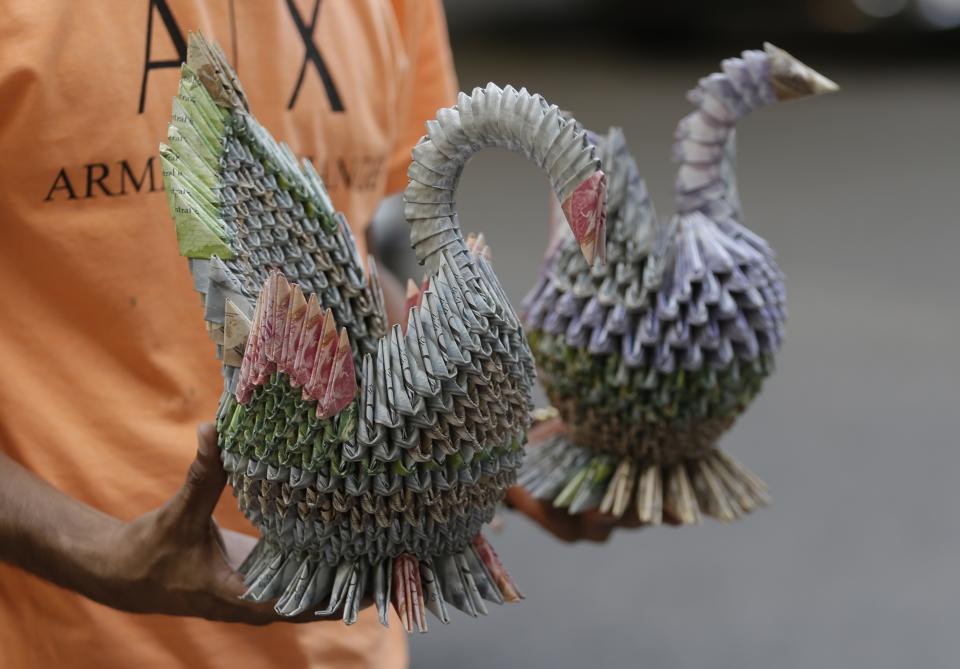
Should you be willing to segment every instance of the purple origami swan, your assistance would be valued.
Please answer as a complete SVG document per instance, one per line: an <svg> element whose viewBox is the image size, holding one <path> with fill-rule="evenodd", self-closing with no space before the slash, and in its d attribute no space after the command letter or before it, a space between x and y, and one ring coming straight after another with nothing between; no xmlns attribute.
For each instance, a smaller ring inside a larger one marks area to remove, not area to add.
<svg viewBox="0 0 960 669"><path fill-rule="evenodd" d="M532 447L519 481L537 496L575 513L595 508L619 516L633 511L643 523L698 523L702 513L728 522L767 502L766 485L718 448L717 441L757 395L783 340L786 311L783 276L766 241L744 226L734 175L734 125L751 111L778 101L836 91L838 86L778 48L766 43L763 51L748 51L722 62L722 71L701 79L687 97L697 108L678 123L673 157L680 164L676 180L676 213L668 226L659 225L645 187L619 128L596 138L608 183L605 265L584 261L578 241L568 234L549 247L539 280L525 300L522 312L544 386L561 423L550 437Z"/></svg>

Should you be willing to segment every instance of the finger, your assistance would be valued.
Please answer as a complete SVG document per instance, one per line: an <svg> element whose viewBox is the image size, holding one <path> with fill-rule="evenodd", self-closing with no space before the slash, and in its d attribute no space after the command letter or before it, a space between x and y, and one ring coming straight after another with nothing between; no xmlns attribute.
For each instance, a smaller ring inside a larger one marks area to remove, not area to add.
<svg viewBox="0 0 960 669"><path fill-rule="evenodd" d="M226 483L227 477L219 458L216 432L212 423L202 423L197 430L198 445L197 454L188 471L184 484L169 505L174 514L181 516L181 520L187 522L195 521L198 527L206 527Z"/></svg>
<svg viewBox="0 0 960 669"><path fill-rule="evenodd" d="M278 622L302 623L342 617L335 615L324 617L317 617L312 609L293 617L283 616L274 609L276 601L258 602L241 599L248 589L242 577L230 563L231 557L222 553L212 561L212 582L210 590L216 609L215 614L223 620L258 625L263 625ZM229 552L231 545L240 553L249 552L248 548L255 544L256 540L240 533L225 530L222 535Z"/></svg>
<svg viewBox="0 0 960 669"><path fill-rule="evenodd" d="M229 562L229 556L225 553L221 553L213 559L212 568L212 582L210 590L218 606L226 620L256 624L265 624L274 620L277 615L270 604L253 602L242 599L248 588L241 576Z"/></svg>
<svg viewBox="0 0 960 669"><path fill-rule="evenodd" d="M617 527L628 529L637 529L645 527L648 524L640 520L636 514L631 514L623 518L617 523Z"/></svg>
<svg viewBox="0 0 960 669"><path fill-rule="evenodd" d="M587 540L596 543L603 543L607 542L615 526L604 523L590 523L586 518L581 518L580 529L580 535Z"/></svg>
<svg viewBox="0 0 960 669"><path fill-rule="evenodd" d="M227 620L252 624L266 624L283 618L275 611L273 602L255 602L242 599L248 588L239 573L227 563L225 555L214 568L214 574L212 592Z"/></svg>
<svg viewBox="0 0 960 669"><path fill-rule="evenodd" d="M592 510L581 513L580 515L584 522L591 525L614 528L619 524L619 519L615 516L611 514L602 513L596 510Z"/></svg>
<svg viewBox="0 0 960 669"><path fill-rule="evenodd" d="M588 518L599 525L609 526L612 529L618 528L629 529L634 529L642 527L647 524L640 520L635 508L631 508L622 516L617 516L612 514L595 511L585 513L584 516Z"/></svg>
<svg viewBox="0 0 960 669"><path fill-rule="evenodd" d="M635 529L644 527L650 524L640 519L638 508L633 505L631 505L620 521L619 526L624 528Z"/></svg>
<svg viewBox="0 0 960 669"><path fill-rule="evenodd" d="M679 516L674 514L667 509L663 509L662 516L664 523L675 527L683 525Z"/></svg>
<svg viewBox="0 0 960 669"><path fill-rule="evenodd" d="M277 622L296 623L306 623L327 620L340 620L343 612L338 612L325 616L317 616L314 611L324 608L319 605L292 617L279 614L275 608L275 601L261 602L248 601L241 598L247 589L241 577L224 563L217 569L216 584L213 590L217 610L214 615L222 620L255 625L264 625ZM372 599L364 601L363 608L372 604Z"/></svg>
<svg viewBox="0 0 960 669"><path fill-rule="evenodd" d="M312 623L327 621L337 621L342 625L343 614L342 609L327 615L317 615L316 610L320 610L324 607L319 603L305 611L294 616L286 616L278 613L274 608L275 604L271 602L257 603L239 600L235 615L235 621L256 625L263 625L277 623L291 623L295 624Z"/></svg>

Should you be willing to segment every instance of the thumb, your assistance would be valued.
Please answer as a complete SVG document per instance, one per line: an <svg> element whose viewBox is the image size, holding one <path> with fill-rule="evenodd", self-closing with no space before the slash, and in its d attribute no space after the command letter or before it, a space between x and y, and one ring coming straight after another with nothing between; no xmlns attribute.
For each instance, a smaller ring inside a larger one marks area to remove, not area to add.
<svg viewBox="0 0 960 669"><path fill-rule="evenodd" d="M174 512L188 520L194 519L203 524L208 523L226 483L227 477L219 458L216 429L212 423L201 423L197 430L198 447L195 459L191 464L182 487L171 502Z"/></svg>

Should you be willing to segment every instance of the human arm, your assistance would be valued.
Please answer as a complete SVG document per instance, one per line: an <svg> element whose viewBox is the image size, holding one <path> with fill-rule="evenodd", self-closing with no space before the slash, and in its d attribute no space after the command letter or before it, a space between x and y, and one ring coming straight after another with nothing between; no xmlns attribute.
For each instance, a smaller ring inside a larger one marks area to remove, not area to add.
<svg viewBox="0 0 960 669"><path fill-rule="evenodd" d="M127 523L77 501L43 481L5 455L0 454L0 559L108 606L125 611L199 617L212 620L260 625L287 619L275 613L271 604L258 604L238 599L246 589L235 569L254 543L252 538L219 529L211 516L227 480L217 453L216 436L213 426L207 423L198 429L198 450L183 485L167 503ZM318 620L311 614L305 614L294 621Z"/></svg>

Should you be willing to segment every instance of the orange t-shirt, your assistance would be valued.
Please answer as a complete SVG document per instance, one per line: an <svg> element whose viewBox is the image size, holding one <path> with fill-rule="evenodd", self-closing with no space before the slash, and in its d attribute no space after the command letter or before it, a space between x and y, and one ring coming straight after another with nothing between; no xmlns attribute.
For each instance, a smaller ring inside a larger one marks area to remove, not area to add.
<svg viewBox="0 0 960 669"><path fill-rule="evenodd" d="M403 187L410 148L423 132L423 122L454 99L455 85L441 5L436 0L121 0L93 2L16 0L5 3L0 29L0 225L0 443L7 454L72 497L126 520L165 502L181 484L196 447L195 425L213 417L222 383L185 260L180 257L161 182L158 145L164 138L189 30L200 30L220 43L241 77L255 115L279 139L286 140L297 154L313 157L338 207L347 214L363 250L363 231L382 197ZM6 565L0 565L0 667L39 667L404 667L408 662L400 624L382 629L370 609L350 628L338 622L258 628L155 615L132 615L114 611ZM253 533L227 494L217 515L223 526Z"/></svg>

